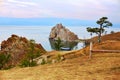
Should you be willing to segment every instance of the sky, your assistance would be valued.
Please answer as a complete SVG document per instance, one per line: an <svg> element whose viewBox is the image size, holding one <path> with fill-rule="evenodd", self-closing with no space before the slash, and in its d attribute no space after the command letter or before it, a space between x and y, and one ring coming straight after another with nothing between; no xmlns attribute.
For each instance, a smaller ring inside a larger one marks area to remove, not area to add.
<svg viewBox="0 0 120 80"><path fill-rule="evenodd" d="M61 18L72 19L89 20L97 20L102 17L105 16L107 16L111 22L118 23L120 23L120 0L0 0L0 17L13 18Z"/></svg>

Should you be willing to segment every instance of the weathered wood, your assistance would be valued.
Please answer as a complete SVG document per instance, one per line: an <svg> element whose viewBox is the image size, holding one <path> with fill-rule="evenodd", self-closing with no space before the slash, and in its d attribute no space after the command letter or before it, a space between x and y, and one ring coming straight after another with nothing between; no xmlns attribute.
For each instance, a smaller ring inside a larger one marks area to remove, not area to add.
<svg viewBox="0 0 120 80"><path fill-rule="evenodd" d="M92 53L120 53L120 50L93 50L92 47L92 42L90 42L90 46L89 59L93 58L92 57Z"/></svg>
<svg viewBox="0 0 120 80"><path fill-rule="evenodd" d="M120 50L91 50L91 52L104 53L120 53Z"/></svg>
<svg viewBox="0 0 120 80"><path fill-rule="evenodd" d="M90 48L89 59L93 58L92 57L92 42L90 42Z"/></svg>

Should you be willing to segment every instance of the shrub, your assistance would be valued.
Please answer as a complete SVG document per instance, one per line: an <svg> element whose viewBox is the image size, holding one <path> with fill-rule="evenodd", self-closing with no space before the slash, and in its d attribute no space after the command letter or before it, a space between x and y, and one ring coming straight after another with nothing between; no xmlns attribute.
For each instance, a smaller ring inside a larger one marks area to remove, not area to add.
<svg viewBox="0 0 120 80"><path fill-rule="evenodd" d="M46 63L45 59L42 59L41 65L47 64Z"/></svg>
<svg viewBox="0 0 120 80"><path fill-rule="evenodd" d="M22 67L32 67L37 65L38 64L34 61L30 61L27 59L23 59L25 60L22 60L19 66Z"/></svg>
<svg viewBox="0 0 120 80"><path fill-rule="evenodd" d="M28 49L28 54L27 52L26 57L20 64L21 67L32 67L37 65L37 63L32 59L39 57L41 54L39 50L38 49L36 53L35 42L34 40L30 40L30 44L29 45L30 47Z"/></svg>
<svg viewBox="0 0 120 80"><path fill-rule="evenodd" d="M33 62L30 62L30 67L37 66L37 63L35 61L31 61Z"/></svg>
<svg viewBox="0 0 120 80"><path fill-rule="evenodd" d="M56 39L54 44L55 48L55 49L59 51L60 50L61 50L62 45L63 47L61 39L59 37L57 41Z"/></svg>
<svg viewBox="0 0 120 80"><path fill-rule="evenodd" d="M57 60L60 61L61 57L61 55L59 53L57 56Z"/></svg>
<svg viewBox="0 0 120 80"><path fill-rule="evenodd" d="M36 58L40 56L41 56L41 52L39 51L38 50L36 54L34 54L34 58Z"/></svg>
<svg viewBox="0 0 120 80"><path fill-rule="evenodd" d="M116 32L112 31L109 33L112 34Z"/></svg>
<svg viewBox="0 0 120 80"><path fill-rule="evenodd" d="M5 66L8 62L10 59L11 55L9 54L0 53L0 69L5 69L7 67L9 66Z"/></svg>
<svg viewBox="0 0 120 80"><path fill-rule="evenodd" d="M29 60L25 59L21 61L20 66L23 67L28 67L30 63Z"/></svg>
<svg viewBox="0 0 120 80"><path fill-rule="evenodd" d="M30 40L29 43L29 48L27 49L27 53L24 60L21 61L20 66L23 67L32 67L37 65L37 62L33 60L36 58L40 56L41 56L41 52L40 49L36 48L36 45L34 40ZM42 64L45 64L46 63L44 59L42 62Z"/></svg>

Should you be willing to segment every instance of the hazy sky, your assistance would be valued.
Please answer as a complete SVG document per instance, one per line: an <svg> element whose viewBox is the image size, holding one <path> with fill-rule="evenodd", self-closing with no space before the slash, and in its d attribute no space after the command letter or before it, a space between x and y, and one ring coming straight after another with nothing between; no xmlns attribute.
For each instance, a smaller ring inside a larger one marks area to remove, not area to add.
<svg viewBox="0 0 120 80"><path fill-rule="evenodd" d="M116 22L120 22L120 0L0 0L0 17L9 17L26 18L42 18L46 17L47 18L51 17L60 18L69 18L85 20L91 20L98 19L103 16L107 16L111 21Z"/></svg>

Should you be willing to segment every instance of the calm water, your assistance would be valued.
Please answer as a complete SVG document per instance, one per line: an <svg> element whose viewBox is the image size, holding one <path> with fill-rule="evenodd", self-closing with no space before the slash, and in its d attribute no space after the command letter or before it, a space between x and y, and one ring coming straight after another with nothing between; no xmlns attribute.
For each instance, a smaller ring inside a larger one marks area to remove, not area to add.
<svg viewBox="0 0 120 80"><path fill-rule="evenodd" d="M44 48L48 51L52 50L48 39L49 38L49 34L51 30L52 26L13 26L15 27L11 26L0 26L0 42L7 39L9 37L13 34L15 34L19 36L26 37L28 39L34 39L37 43L41 43ZM68 26L70 27L65 27L67 28L73 32L78 35L78 37L83 39L90 38L90 34L86 31L86 27L84 26L85 27L72 26ZM114 27L106 29L109 34L110 32L111 31L120 31L120 29L118 28L112 28ZM82 48L83 44L81 43L80 43L76 46L78 50L79 49ZM96 34L92 35L95 36L95 35Z"/></svg>

